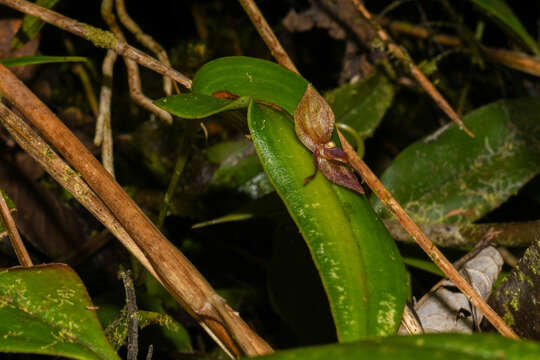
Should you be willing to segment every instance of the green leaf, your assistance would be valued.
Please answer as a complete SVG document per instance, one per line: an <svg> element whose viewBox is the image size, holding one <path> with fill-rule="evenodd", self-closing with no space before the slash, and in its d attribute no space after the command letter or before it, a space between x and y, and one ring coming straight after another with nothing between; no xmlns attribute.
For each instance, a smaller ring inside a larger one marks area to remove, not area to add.
<svg viewBox="0 0 540 360"><path fill-rule="evenodd" d="M248 111L248 118L251 134L264 167L271 180L305 239L318 270L328 297L340 341L351 341L367 335L382 336L392 334L399 322L406 291L403 265L394 243L382 225L376 218L364 197L329 182L322 174L318 174L310 183L304 186L304 178L313 171L313 159L308 150L300 144L294 133L293 125L287 116L270 108L252 103Z"/></svg>
<svg viewBox="0 0 540 360"><path fill-rule="evenodd" d="M232 214L225 215L214 219L201 222L197 223L192 226L192 229L202 228L203 227L220 224L225 223L247 220L253 218L254 215L250 213L230 213Z"/></svg>
<svg viewBox="0 0 540 360"><path fill-rule="evenodd" d="M377 72L372 75L353 84L348 84L333 90L326 93L325 97L335 114L336 122L342 123L351 126L361 137L365 138L371 136L381 121L384 115L392 102L395 91L394 86L384 74Z"/></svg>
<svg viewBox="0 0 540 360"><path fill-rule="evenodd" d="M385 336L395 332L400 320L406 295L405 271L396 245L375 215L364 196L360 196L344 188L331 184L321 173L305 186L303 180L314 172L313 156L296 137L291 119L308 86L308 82L298 75L274 63L246 57L228 57L209 62L198 71L194 79L192 90L196 96L227 92L242 97L247 97L271 106L259 105L252 101L248 109L248 121L252 138L264 168L303 236L309 248L327 294L340 341L352 341L367 336ZM228 106L209 100L208 109L198 103L194 106L211 114ZM193 117L202 116L203 111L176 109L169 109L186 118L189 111Z"/></svg>
<svg viewBox="0 0 540 360"><path fill-rule="evenodd" d="M277 105L289 114L294 114L295 110L307 87L308 82L300 76L293 72L287 70L275 63L247 57L224 57L209 62L197 72L193 80L192 93L211 95L218 91L226 91L241 97L247 96L273 104Z"/></svg>
<svg viewBox="0 0 540 360"><path fill-rule="evenodd" d="M45 22L33 16L29 15L25 15L23 19L22 25L20 29L12 40L11 45L11 49L17 49L36 36L45 24ZM48 9L52 9L60 0L36 0L35 4Z"/></svg>
<svg viewBox="0 0 540 360"><path fill-rule="evenodd" d="M381 177L382 181L396 199L415 220L421 223L449 223L466 224L476 220L496 208L540 172L540 144L537 140L540 136L540 100L533 98L528 99L502 100L483 107L465 116L463 120L467 127L475 134L475 138L467 137L453 124L439 130L432 135L409 146L399 155ZM390 214L375 197L371 197L376 209L384 218L391 218Z"/></svg>
<svg viewBox="0 0 540 360"><path fill-rule="evenodd" d="M238 109L247 107L249 101L249 97L241 97L236 100L232 101L228 99L217 98L213 96L193 93L186 93L188 94L175 95L156 100L154 103L163 109L181 118L197 119L207 117L223 111Z"/></svg>
<svg viewBox="0 0 540 360"><path fill-rule="evenodd" d="M107 341L85 287L75 272L64 264L51 264L27 268L19 267L7 269L0 272L0 336L0 352L32 353L62 356L77 359L120 359Z"/></svg>
<svg viewBox="0 0 540 360"><path fill-rule="evenodd" d="M347 360L366 359L389 360L474 360L478 359L489 360L537 360L540 353L540 344L529 341L515 341L495 335L476 334L472 335L450 334L430 334L421 336L399 336L377 340L369 340L344 344L335 344L280 351L258 358L262 360L321 360L332 359Z"/></svg>
<svg viewBox="0 0 540 360"><path fill-rule="evenodd" d="M53 63L78 62L86 62L87 58L83 57L73 56L21 56L23 57L8 58L4 58L0 59L0 62L4 65L8 67L12 67L30 65L36 64Z"/></svg>
<svg viewBox="0 0 540 360"><path fill-rule="evenodd" d="M217 186L236 190L250 196L251 198L256 199L273 192L273 188L261 165L252 142L244 139L242 140L220 143L211 147L207 150L207 154L210 160L220 165L212 177L212 183Z"/></svg>
<svg viewBox="0 0 540 360"><path fill-rule="evenodd" d="M445 275L433 262L415 258L404 257L402 261L406 264L405 265L413 267L433 274L443 277L445 277Z"/></svg>
<svg viewBox="0 0 540 360"><path fill-rule="evenodd" d="M512 34L516 36L527 45L532 52L537 55L540 55L540 49L534 38L531 37L520 21L512 10L504 0L469 0L474 4L486 12L486 14L490 16L505 26L505 30L509 30Z"/></svg>

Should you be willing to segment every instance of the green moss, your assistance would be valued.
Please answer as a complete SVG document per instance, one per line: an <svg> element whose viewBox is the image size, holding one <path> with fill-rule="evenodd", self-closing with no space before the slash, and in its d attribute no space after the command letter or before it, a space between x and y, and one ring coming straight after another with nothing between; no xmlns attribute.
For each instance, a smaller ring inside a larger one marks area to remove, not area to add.
<svg viewBox="0 0 540 360"><path fill-rule="evenodd" d="M510 304L511 306L514 310L516 313L519 309L519 294L520 292L518 288L516 292L512 294L512 299L510 300Z"/></svg>
<svg viewBox="0 0 540 360"><path fill-rule="evenodd" d="M113 48L117 41L116 37L111 32L102 30L91 26L86 24L80 23L83 27L83 32L85 37L93 43L96 47L103 48Z"/></svg>

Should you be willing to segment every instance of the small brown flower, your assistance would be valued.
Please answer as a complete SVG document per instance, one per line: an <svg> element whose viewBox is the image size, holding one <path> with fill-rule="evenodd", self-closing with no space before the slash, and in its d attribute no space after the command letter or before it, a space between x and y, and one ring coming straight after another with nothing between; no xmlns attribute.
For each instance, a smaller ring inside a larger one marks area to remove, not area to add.
<svg viewBox="0 0 540 360"><path fill-rule="evenodd" d="M363 189L355 175L347 166L348 161L345 153L334 144L331 139L335 121L335 117L329 105L319 93L309 84L296 109L294 116L295 129L298 139L313 153L315 168L315 172L304 179L305 184L310 181L315 177L317 170L320 170L327 179L334 183L364 194Z"/></svg>

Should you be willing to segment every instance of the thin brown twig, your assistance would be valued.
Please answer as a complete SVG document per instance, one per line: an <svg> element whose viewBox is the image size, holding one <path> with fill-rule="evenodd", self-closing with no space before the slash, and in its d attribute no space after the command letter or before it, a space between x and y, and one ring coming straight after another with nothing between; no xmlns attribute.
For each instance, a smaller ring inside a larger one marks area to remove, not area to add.
<svg viewBox="0 0 540 360"><path fill-rule="evenodd" d="M124 286L126 298L128 338L126 360L137 360L138 348L138 326L139 328L138 319L136 297L134 284L129 271L121 270L119 273L119 277L122 281Z"/></svg>
<svg viewBox="0 0 540 360"><path fill-rule="evenodd" d="M404 48L394 43L389 36L375 21L371 14L359 0L351 0L357 9L361 14L374 28L376 34L383 43L387 44L389 52L391 53L405 65L407 69L421 86L432 98L439 107L446 113L449 118L459 126L459 128L466 132L470 137L474 137L474 135L464 124L457 114L442 95L414 63Z"/></svg>
<svg viewBox="0 0 540 360"><path fill-rule="evenodd" d="M148 260L165 287L176 299L226 351L237 356L243 355L254 356L272 352L271 347L251 329L247 325L238 315L221 301L216 301L216 292L185 256L164 237L135 203L66 126L19 80L4 66L0 64L0 91L45 137L80 174L124 227ZM223 317L224 312L229 314L228 319Z"/></svg>
<svg viewBox="0 0 540 360"><path fill-rule="evenodd" d="M135 37L139 42L155 54L160 61L165 65L169 67L171 66L167 53L163 47L154 39L149 35L145 33L129 15L126 9L124 0L116 0L116 10L120 21ZM172 83L170 78L165 76L163 79L164 91L166 95L172 95Z"/></svg>
<svg viewBox="0 0 540 360"><path fill-rule="evenodd" d="M142 89L138 64L133 60L127 57L123 57L127 69L128 75L129 91L132 98L138 105L153 113L167 124L172 124L172 115L166 111L156 106L153 101L144 95ZM101 11L102 17L107 24L114 35L122 42L126 42L125 37L116 20L113 12L114 4L114 0L102 0Z"/></svg>
<svg viewBox="0 0 540 360"><path fill-rule="evenodd" d="M25 247L14 220L12 216L9 208L2 192L0 190L0 209L1 219L9 235L13 248L19 262L22 266L29 267L33 266L33 264L29 254Z"/></svg>
<svg viewBox="0 0 540 360"><path fill-rule="evenodd" d="M265 43L270 50L274 58L283 66L297 73L299 73L295 66L270 27L253 0L239 0L240 3L249 17Z"/></svg>
<svg viewBox="0 0 540 360"><path fill-rule="evenodd" d="M122 41L118 40L112 33L69 18L54 11L47 9L25 0L0 0L0 4L2 4L22 12L36 17L45 22L60 28L92 42L97 47L110 49L122 56L129 58L146 67L160 74L171 78L187 88L191 88L191 80L179 72L171 68L166 66L156 59Z"/></svg>
<svg viewBox="0 0 540 360"><path fill-rule="evenodd" d="M519 259L514 255L506 248L505 247L499 246L497 249L506 264L513 268L517 266Z"/></svg>
<svg viewBox="0 0 540 360"><path fill-rule="evenodd" d="M103 125L107 117L111 116L111 108L112 87L114 67L118 54L111 50L108 50L102 64L102 84L100 94L99 106L94 139L93 141L96 146L101 146L103 139Z"/></svg>
<svg viewBox="0 0 540 360"><path fill-rule="evenodd" d="M506 325L500 317L459 273L456 269L422 231L418 225L413 221L400 205L392 196L371 170L356 153L347 141L338 130L338 134L342 145L350 164L360 175L375 194L393 214L411 236L433 261L445 274L464 294L473 305L479 309L500 333L510 338L518 338L514 331Z"/></svg>
<svg viewBox="0 0 540 360"><path fill-rule="evenodd" d="M456 269L460 269L469 261L475 257L491 243L496 234L488 232L482 241L478 242L472 250L468 252L463 256L453 263L453 265ZM441 279L425 294L415 303L415 309L419 309L426 300L446 282L446 279Z"/></svg>
<svg viewBox="0 0 540 360"><path fill-rule="evenodd" d="M113 149L113 141L111 125L111 106L112 88L114 65L118 55L112 50L108 50L102 65L102 71L103 81L100 94L99 111L97 118L94 142L95 146L102 146L102 163L112 176L114 176Z"/></svg>
<svg viewBox="0 0 540 360"><path fill-rule="evenodd" d="M540 59L536 56L529 55L522 52L503 49L499 49L483 46L481 48L489 58L515 70L527 73L536 76L540 76ZM382 23L390 29L404 34L418 37L424 39L429 39L444 45L455 47L464 47L462 41L457 37L444 34L439 34L431 35L429 31L422 27L399 21L391 21L384 19L380 19Z"/></svg>

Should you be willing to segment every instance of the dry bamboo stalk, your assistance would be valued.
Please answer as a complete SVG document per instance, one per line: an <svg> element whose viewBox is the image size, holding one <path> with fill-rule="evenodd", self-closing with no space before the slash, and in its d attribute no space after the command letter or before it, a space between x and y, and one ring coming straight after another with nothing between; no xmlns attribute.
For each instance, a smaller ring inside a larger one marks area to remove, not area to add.
<svg viewBox="0 0 540 360"><path fill-rule="evenodd" d="M0 91L8 101L15 105L18 109L44 136L78 172L125 228L128 233L145 255L168 290L185 308L224 348L236 356L246 355L253 356L264 354L272 351L271 347L247 326L237 313L221 301L215 291L206 280L180 251L165 238L135 203L75 136L33 93L4 66L0 64ZM228 318L222 315L228 313Z"/></svg>

